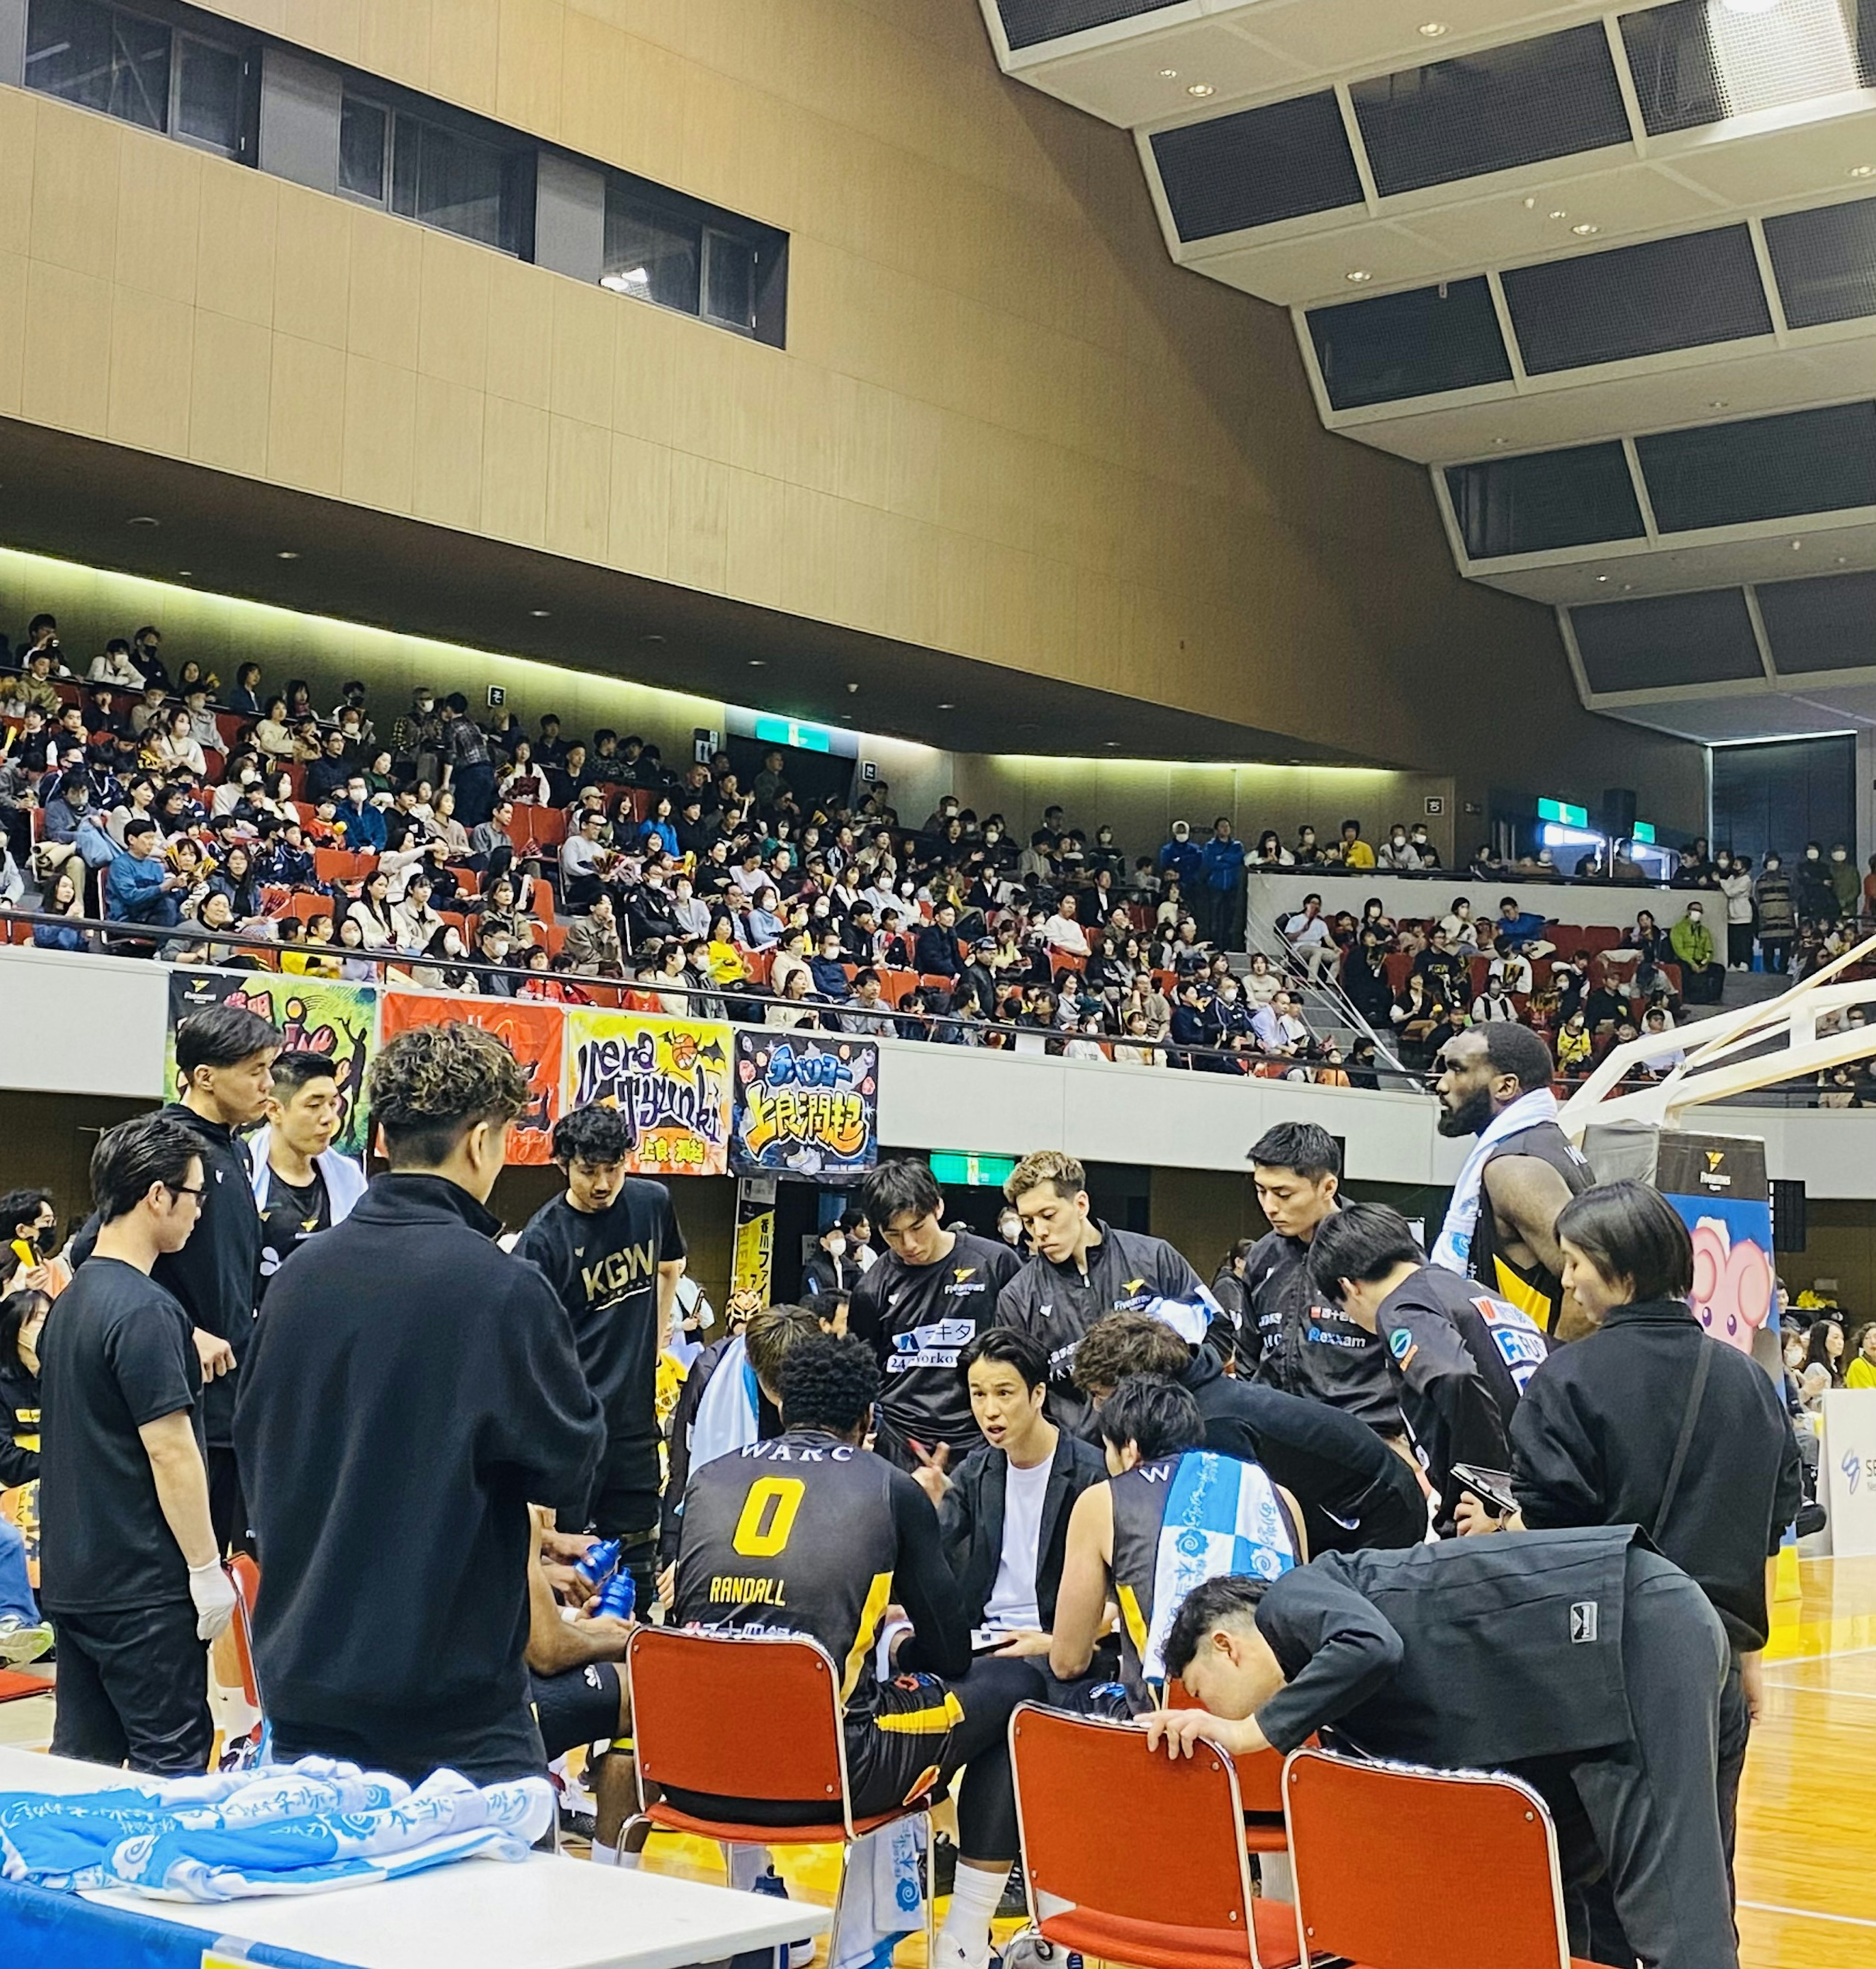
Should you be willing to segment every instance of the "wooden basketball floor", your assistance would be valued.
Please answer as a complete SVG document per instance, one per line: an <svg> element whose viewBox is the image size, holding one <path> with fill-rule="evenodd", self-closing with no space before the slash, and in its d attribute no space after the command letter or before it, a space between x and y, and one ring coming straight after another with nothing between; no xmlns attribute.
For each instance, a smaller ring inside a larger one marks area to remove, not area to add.
<svg viewBox="0 0 1876 1969"><path fill-rule="evenodd" d="M1807 1561L1800 1566L1802 1599L1779 1603L1767 1660L1766 1709L1754 1730L1742 1799L1738 1876L1742 1969L1876 1969L1876 1559ZM0 1741L45 1747L51 1735L51 1697L0 1706ZM657 1838L646 1856L650 1868L720 1878L714 1849L695 1841ZM793 1892L804 1899L829 1899L834 1877L832 1855L814 1851L780 1860ZM922 1936L905 1943L897 1956L900 1969L919 1969L925 1956Z"/></svg>

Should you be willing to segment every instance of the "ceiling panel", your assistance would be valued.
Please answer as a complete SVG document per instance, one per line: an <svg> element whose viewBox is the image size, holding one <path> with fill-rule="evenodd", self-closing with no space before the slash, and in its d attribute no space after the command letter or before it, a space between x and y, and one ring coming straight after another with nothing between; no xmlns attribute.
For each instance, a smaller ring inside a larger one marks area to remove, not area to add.
<svg viewBox="0 0 1876 1969"><path fill-rule="evenodd" d="M1329 306L1356 297L1368 287L1398 290L1423 285L1420 273L1429 253L1426 242L1405 225L1359 222L1340 227L1315 229L1302 235L1213 254L1189 246L1178 255L1183 264L1267 299L1275 289L1292 292ZM1358 271L1370 277L1367 281L1350 282L1348 275Z"/></svg>
<svg viewBox="0 0 1876 1969"><path fill-rule="evenodd" d="M1473 578L1510 593L1552 605L1590 605L1630 595L1662 595L1746 583L1771 582L1810 575L1876 569L1876 524L1864 520L1836 527L1813 522L1793 532L1758 540L1653 550L1625 542L1567 564L1504 571L1487 567L1474 570Z"/></svg>
<svg viewBox="0 0 1876 1969"><path fill-rule="evenodd" d="M1869 712L1858 714L1768 689L1757 691L1728 687L1724 695L1718 689L1696 696L1621 703L1597 699L1595 709L1632 725L1703 743L1716 744L1839 732L1861 724L1876 722Z"/></svg>
<svg viewBox="0 0 1876 1969"><path fill-rule="evenodd" d="M1650 157L1663 167L1735 205L1749 209L1793 199L1826 197L1855 183L1849 174L1861 164L1876 162L1876 102L1829 117L1788 118L1780 127L1751 134L1733 126L1716 126L1651 144Z"/></svg>
<svg viewBox="0 0 1876 1969"><path fill-rule="evenodd" d="M1234 21L1213 18L1166 31L1146 40L1135 40L1016 71L1022 79L1105 121L1129 128L1162 121L1195 108L1188 89L1194 83L1216 91L1206 102L1208 111L1238 106L1238 100L1307 92L1315 77L1310 65L1280 55L1248 37Z"/></svg>
<svg viewBox="0 0 1876 1969"><path fill-rule="evenodd" d="M1771 412L1835 403L1876 393L1876 321L1832 343L1737 355L1711 348L1602 371L1537 379L1489 403L1447 405L1432 399L1375 407L1330 419L1331 426L1359 440L1427 464L1483 457L1499 450L1515 453Z"/></svg>

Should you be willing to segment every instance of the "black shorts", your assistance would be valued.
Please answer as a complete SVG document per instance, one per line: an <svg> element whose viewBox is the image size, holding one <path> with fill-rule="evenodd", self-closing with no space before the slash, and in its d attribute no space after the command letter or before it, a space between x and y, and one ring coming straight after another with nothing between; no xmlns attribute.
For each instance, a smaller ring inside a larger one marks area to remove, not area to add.
<svg viewBox="0 0 1876 1969"><path fill-rule="evenodd" d="M351 1760L368 1771L387 1773L417 1786L438 1768L451 1768L480 1787L545 1774L547 1762L532 1709L523 1707L510 1717L478 1724L462 1724L450 1715L361 1719L361 1728L329 1723L303 1723L277 1716L271 1719L275 1757L281 1763L315 1755Z"/></svg>
<svg viewBox="0 0 1876 1969"><path fill-rule="evenodd" d="M206 1466L209 1487L212 1523L219 1552L225 1553L246 1553L252 1549L248 1512L233 1448L226 1445L211 1445L207 1450Z"/></svg>
<svg viewBox="0 0 1876 1969"><path fill-rule="evenodd" d="M213 1742L213 1726L207 1701L206 1643L197 1639L195 1607L188 1600L154 1607L52 1614L60 1653L53 1748L57 1755L162 1776L200 1774L206 1769Z"/></svg>
<svg viewBox="0 0 1876 1969"><path fill-rule="evenodd" d="M590 1511L591 1527L601 1537L612 1539L655 1533L659 1526L662 1470L656 1439L644 1442L617 1442L610 1443L601 1471Z"/></svg>
<svg viewBox="0 0 1876 1969"><path fill-rule="evenodd" d="M621 1692L619 1670L614 1664L601 1661L549 1676L530 1674L530 1700L549 1762L575 1748L600 1742L611 1743L620 1735Z"/></svg>

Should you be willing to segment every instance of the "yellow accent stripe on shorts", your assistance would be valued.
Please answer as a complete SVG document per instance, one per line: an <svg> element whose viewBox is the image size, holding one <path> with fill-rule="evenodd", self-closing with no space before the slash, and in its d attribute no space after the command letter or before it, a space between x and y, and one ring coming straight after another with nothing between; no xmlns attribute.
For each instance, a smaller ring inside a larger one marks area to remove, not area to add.
<svg viewBox="0 0 1876 1969"><path fill-rule="evenodd" d="M1542 1332L1551 1332L1557 1309L1549 1297L1513 1270L1502 1259L1493 1254L1496 1283L1492 1289L1525 1314Z"/></svg>
<svg viewBox="0 0 1876 1969"><path fill-rule="evenodd" d="M876 1728L889 1734L932 1734L951 1729L964 1720L964 1711L954 1692L947 1691L943 1704L916 1711L878 1713L873 1718Z"/></svg>

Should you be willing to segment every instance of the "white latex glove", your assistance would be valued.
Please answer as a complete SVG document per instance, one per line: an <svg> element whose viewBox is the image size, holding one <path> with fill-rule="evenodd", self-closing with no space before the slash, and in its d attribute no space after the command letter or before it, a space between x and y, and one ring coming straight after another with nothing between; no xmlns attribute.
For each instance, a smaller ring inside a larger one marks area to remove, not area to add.
<svg viewBox="0 0 1876 1969"><path fill-rule="evenodd" d="M197 1637L203 1641L212 1641L228 1627L232 1618L236 1603L235 1588L219 1559L188 1570L190 1594L198 1614Z"/></svg>

